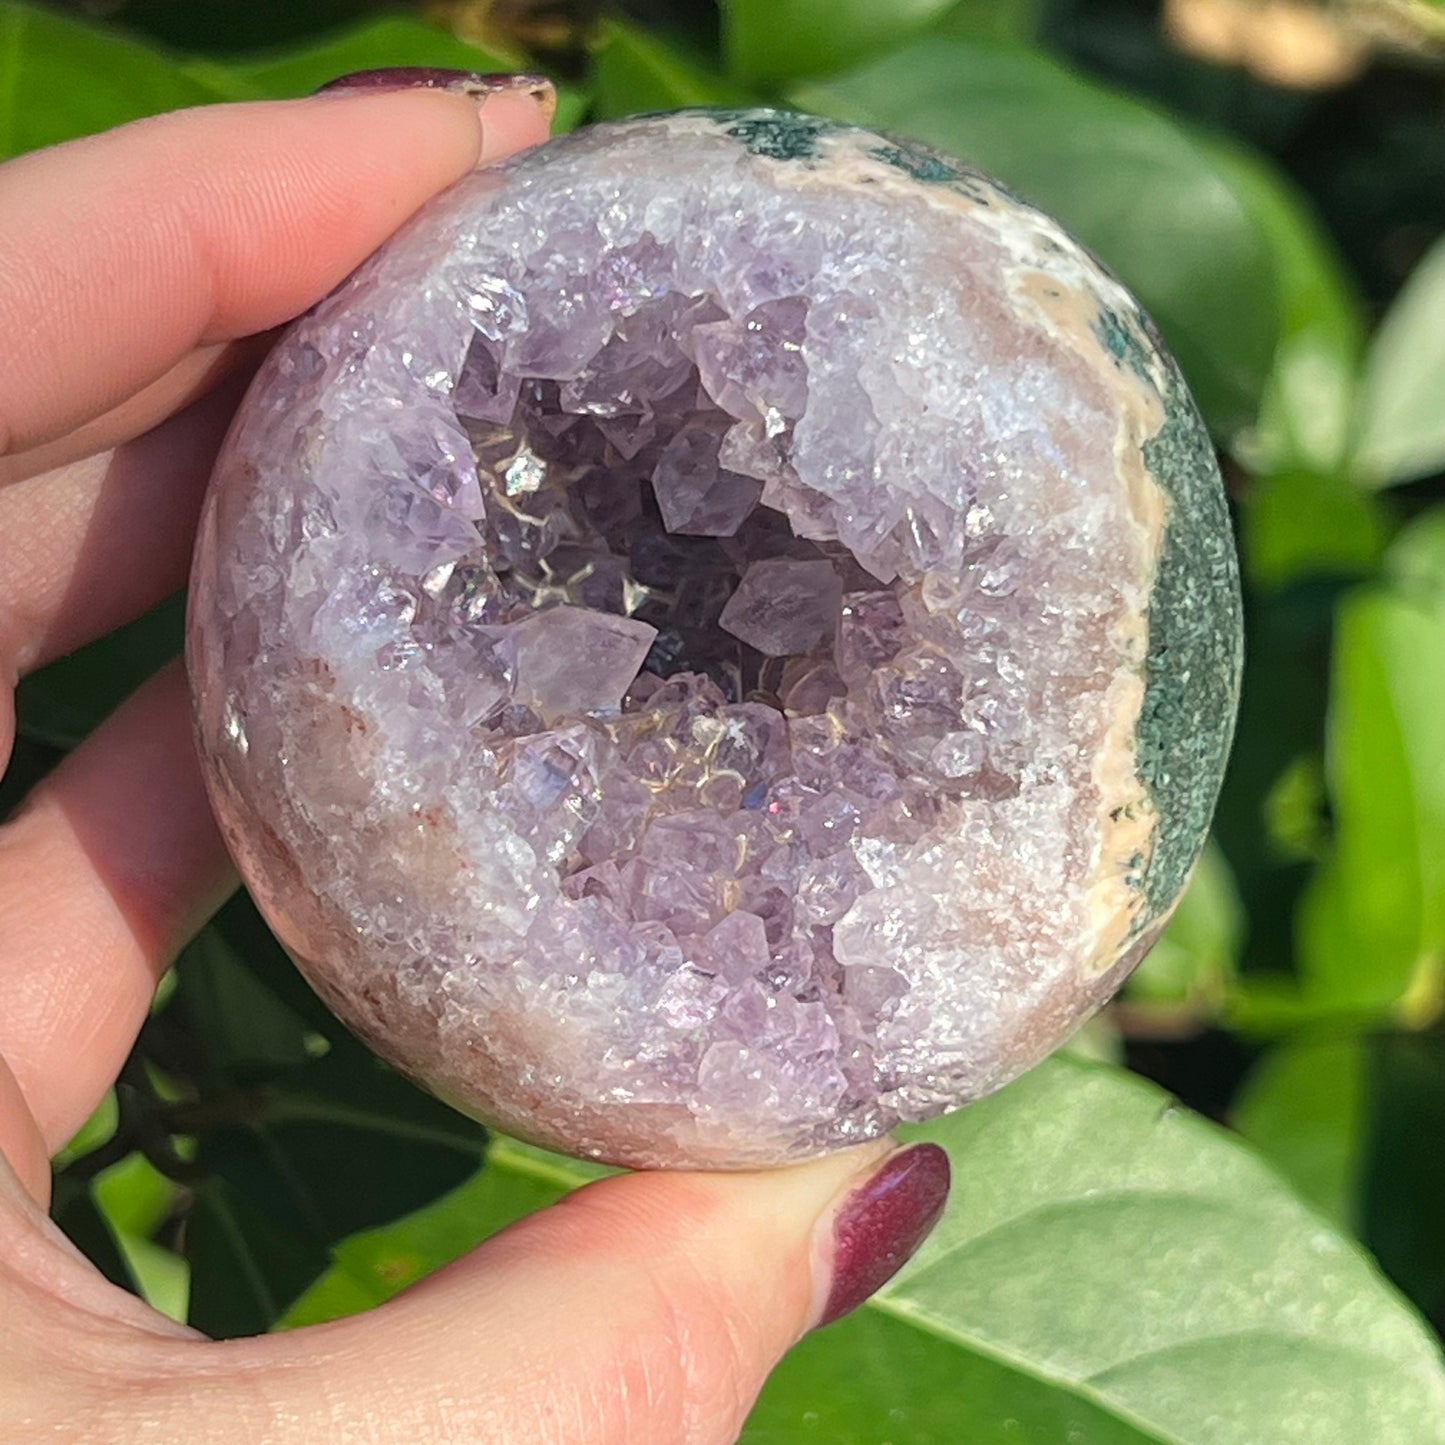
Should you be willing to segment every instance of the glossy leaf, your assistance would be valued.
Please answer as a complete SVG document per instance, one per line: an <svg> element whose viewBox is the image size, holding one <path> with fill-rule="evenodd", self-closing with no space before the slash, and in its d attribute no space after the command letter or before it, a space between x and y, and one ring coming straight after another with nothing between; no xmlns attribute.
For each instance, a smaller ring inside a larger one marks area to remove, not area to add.
<svg viewBox="0 0 1445 1445"><path fill-rule="evenodd" d="M1286 1178L1299 1195L1345 1230L1358 1229L1358 1198L1364 1167L1368 1047L1356 1034L1283 1043L1267 1051L1246 1079L1235 1102L1230 1119L1238 1132Z"/></svg>
<svg viewBox="0 0 1445 1445"><path fill-rule="evenodd" d="M1214 154L1234 190L1268 239L1278 293L1279 335L1256 424L1235 443L1242 460L1258 473L1307 471L1333 476L1344 469L1361 355L1363 351L1363 303L1331 241L1304 200L1277 171L1238 146L1215 143Z"/></svg>
<svg viewBox="0 0 1445 1445"><path fill-rule="evenodd" d="M297 1073L269 1083L235 1122L223 1122L202 1132L198 1159L274 1219L328 1243L406 1214L458 1185L478 1168L485 1136L481 1128L432 1098L354 1046L338 1048Z"/></svg>
<svg viewBox="0 0 1445 1445"><path fill-rule="evenodd" d="M1091 1445L1434 1445L1445 1439L1445 1377L1434 1341L1363 1256L1296 1201L1273 1174L1242 1147L1132 1075L1055 1059L996 1097L910 1134L945 1142L954 1161L955 1192L944 1220L910 1266L867 1307L799 1345L770 1382L743 1438L747 1445L871 1445L953 1441Z"/></svg>
<svg viewBox="0 0 1445 1445"><path fill-rule="evenodd" d="M96 1177L91 1186L95 1202L109 1225L139 1293L154 1308L174 1319L184 1322L188 1312L190 1272L186 1261L154 1240L155 1231L178 1204L181 1192L178 1186L162 1175L140 1154L134 1152Z"/></svg>
<svg viewBox="0 0 1445 1445"><path fill-rule="evenodd" d="M1344 1007L1433 1009L1445 934L1445 613L1381 589L1358 592L1341 608L1337 628L1330 708L1327 772L1336 821L1337 861L1315 883L1309 911L1302 920L1302 965L1309 989Z"/></svg>
<svg viewBox="0 0 1445 1445"><path fill-rule="evenodd" d="M604 119L642 112L690 106L754 104L758 97L739 83L716 73L699 57L640 28L615 20L607 22L594 55L592 82L597 118Z"/></svg>
<svg viewBox="0 0 1445 1445"><path fill-rule="evenodd" d="M1356 465L1362 475L1382 485L1425 477L1445 468L1445 320L1445 243L1442 239L1424 257L1386 315L1370 347L1360 402Z"/></svg>
<svg viewBox="0 0 1445 1445"><path fill-rule="evenodd" d="M945 13L954 0L893 0L887 5L874 0L721 0L723 47L730 72L747 82L774 82L835 71L909 39Z"/></svg>
<svg viewBox="0 0 1445 1445"><path fill-rule="evenodd" d="M600 1167L561 1157L500 1136L488 1146L485 1166L466 1182L430 1205L388 1226L358 1233L337 1245L334 1265L295 1303L283 1322L288 1327L339 1317L376 1305L411 1283L456 1258L514 1220L556 1201L573 1187L608 1172Z"/></svg>
<svg viewBox="0 0 1445 1445"><path fill-rule="evenodd" d="M190 1324L215 1338L228 1338L264 1332L327 1266L330 1258L323 1242L281 1222L221 1180L211 1180L198 1192L187 1218L184 1251L191 1267Z"/></svg>
<svg viewBox="0 0 1445 1445"><path fill-rule="evenodd" d="M134 39L36 7L0 0L0 159L153 114L226 97L226 90L210 78L185 72L174 57Z"/></svg>
<svg viewBox="0 0 1445 1445"><path fill-rule="evenodd" d="M1242 543L1246 573L1255 584L1276 589L1310 576L1364 577L1379 565L1390 525L1378 499L1337 474L1288 472L1260 477L1249 489L1242 507Z"/></svg>
<svg viewBox="0 0 1445 1445"><path fill-rule="evenodd" d="M1253 419L1281 332L1280 301L1269 237L1214 148L1184 125L1134 99L1076 75L1038 53L929 37L842 77L793 90L791 97L805 108L916 136L982 167L1061 220L1121 275L1147 306L1177 354L1212 427L1226 436Z"/></svg>
<svg viewBox="0 0 1445 1445"><path fill-rule="evenodd" d="M221 100L241 100L304 95L345 72L382 66L423 65L477 71L500 71L530 68L522 58L483 49L413 17L389 16L368 20L320 41L275 54L224 61L180 56L123 34L11 0L0 0L0 158L98 131L151 114ZM574 86L560 85L557 129L575 126L585 108L585 98Z"/></svg>

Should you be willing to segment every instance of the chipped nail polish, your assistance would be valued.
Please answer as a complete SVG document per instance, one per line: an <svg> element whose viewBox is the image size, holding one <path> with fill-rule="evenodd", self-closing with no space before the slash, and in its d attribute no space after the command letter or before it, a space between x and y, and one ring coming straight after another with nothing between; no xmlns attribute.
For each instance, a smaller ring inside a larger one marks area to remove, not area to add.
<svg viewBox="0 0 1445 1445"><path fill-rule="evenodd" d="M546 76L528 73L477 73L451 69L411 66L398 66L359 71L342 75L320 87L314 94L323 95L415 89L443 90L468 95L479 101L491 95L513 92L527 94L548 109L555 105L556 93L552 82Z"/></svg>

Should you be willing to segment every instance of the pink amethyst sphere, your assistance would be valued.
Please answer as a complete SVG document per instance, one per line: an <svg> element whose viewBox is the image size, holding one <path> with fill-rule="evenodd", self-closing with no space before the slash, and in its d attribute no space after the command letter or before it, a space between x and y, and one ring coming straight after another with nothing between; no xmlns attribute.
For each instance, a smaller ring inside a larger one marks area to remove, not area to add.
<svg viewBox="0 0 1445 1445"><path fill-rule="evenodd" d="M632 1166L742 1167L805 1158L950 1109L1001 1085L1050 1050L1110 995L1159 933L1202 847L1234 723L1240 656L1239 584L1213 451L1177 370L1135 300L1056 224L971 168L913 144L797 114L694 110L591 127L465 179L432 204L278 344L251 389L215 470L196 553L188 646L201 749L219 822L262 911L321 996L378 1052L462 1111L549 1147Z"/></svg>

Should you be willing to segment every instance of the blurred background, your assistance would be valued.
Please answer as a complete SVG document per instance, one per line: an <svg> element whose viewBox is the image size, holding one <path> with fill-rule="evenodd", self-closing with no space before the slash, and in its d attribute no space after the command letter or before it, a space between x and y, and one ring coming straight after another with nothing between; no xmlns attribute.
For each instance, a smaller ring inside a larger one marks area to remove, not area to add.
<svg viewBox="0 0 1445 1445"><path fill-rule="evenodd" d="M1181 359L1218 444L1237 523L1246 585L1248 664L1238 739L1210 850L1171 929L1120 998L1070 1046L1148 1077L1244 1138L1318 1213L1361 1242L1438 1332L1445 1327L1445 241L1445 6L1424 0L861 0L433 0L410 8L345 0L79 0L45 9L0 2L0 157L180 105L305 92L343 70L402 63L547 70L563 82L559 124L685 104L779 102L911 134L979 164L1064 221L1137 291ZM485 1135L373 1063L317 1005L242 896L185 952L114 1094L57 1163L55 1217L109 1275L214 1334L236 1334L364 1307L556 1194L577 1176L544 1155ZM0 791L0 813L179 641L179 599L23 684L17 757Z"/></svg>

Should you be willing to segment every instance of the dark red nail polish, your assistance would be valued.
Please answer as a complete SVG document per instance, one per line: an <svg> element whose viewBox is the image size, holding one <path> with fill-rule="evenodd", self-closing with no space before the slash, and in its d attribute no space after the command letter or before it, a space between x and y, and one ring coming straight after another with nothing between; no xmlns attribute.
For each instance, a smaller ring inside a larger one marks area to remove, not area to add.
<svg viewBox="0 0 1445 1445"><path fill-rule="evenodd" d="M412 66L399 66L360 71L343 75L320 87L315 94L351 93L413 89L427 89L451 91L481 99L489 95L515 91L532 95L540 104L551 104L556 98L552 82L546 76L523 73L477 73L448 69Z"/></svg>
<svg viewBox="0 0 1445 1445"><path fill-rule="evenodd" d="M946 1151L932 1143L922 1143L893 1154L845 1202L834 1221L834 1259L832 1287L819 1324L828 1324L856 1307L889 1280L914 1253L936 1223L948 1198L951 1166Z"/></svg>

